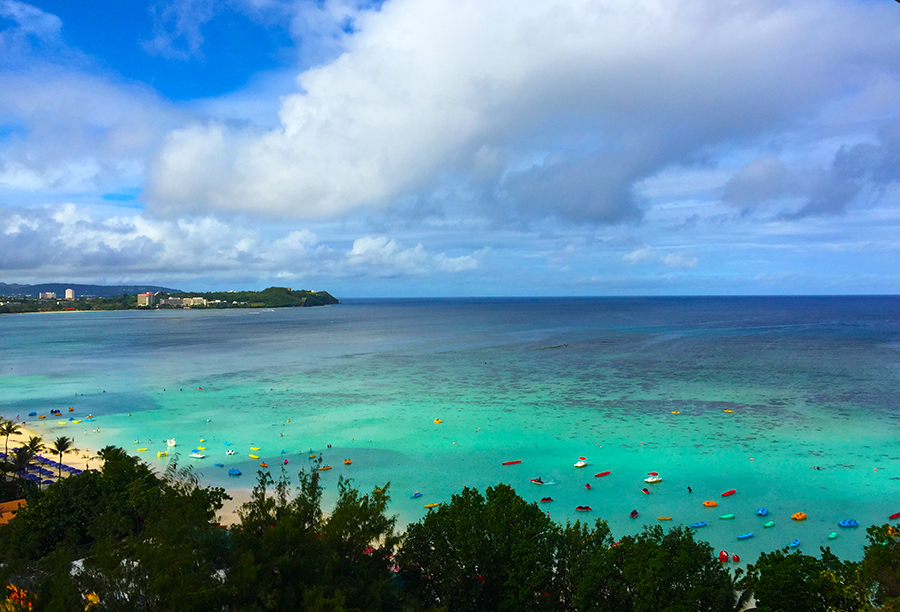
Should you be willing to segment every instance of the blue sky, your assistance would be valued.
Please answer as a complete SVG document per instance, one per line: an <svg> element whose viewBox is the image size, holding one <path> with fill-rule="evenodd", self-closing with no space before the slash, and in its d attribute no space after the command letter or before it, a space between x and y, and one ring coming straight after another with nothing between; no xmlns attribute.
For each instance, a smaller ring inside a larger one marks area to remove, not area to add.
<svg viewBox="0 0 900 612"><path fill-rule="evenodd" d="M900 4L884 1L553 0L388 0L384 2L272 0L169 0L153 2L0 1L0 280L8 282L156 283L190 290L260 288L273 284L328 290L339 296L786 294L899 293L900 262Z"/></svg>

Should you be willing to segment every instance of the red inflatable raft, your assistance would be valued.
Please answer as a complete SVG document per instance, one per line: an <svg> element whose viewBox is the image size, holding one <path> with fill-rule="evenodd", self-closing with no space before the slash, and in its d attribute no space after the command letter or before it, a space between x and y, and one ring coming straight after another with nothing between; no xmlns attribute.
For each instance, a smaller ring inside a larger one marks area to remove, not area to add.
<svg viewBox="0 0 900 612"><path fill-rule="evenodd" d="M589 506L576 506L575 510L581 512L586 512L591 511L591 507Z"/></svg>

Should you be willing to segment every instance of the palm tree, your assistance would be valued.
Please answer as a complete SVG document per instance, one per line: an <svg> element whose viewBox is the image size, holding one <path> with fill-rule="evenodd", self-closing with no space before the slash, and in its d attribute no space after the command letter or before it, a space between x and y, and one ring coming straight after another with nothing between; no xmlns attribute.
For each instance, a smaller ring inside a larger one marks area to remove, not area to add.
<svg viewBox="0 0 900 612"><path fill-rule="evenodd" d="M24 446L31 452L32 458L42 453L45 449L45 444L40 436L31 436Z"/></svg>
<svg viewBox="0 0 900 612"><path fill-rule="evenodd" d="M15 449L11 462L16 475L20 480L27 469L34 456L28 447L26 446Z"/></svg>
<svg viewBox="0 0 900 612"><path fill-rule="evenodd" d="M0 434L5 436L5 452L8 456L8 440L10 436L21 432L21 426L16 422L8 420L4 420L0 425Z"/></svg>
<svg viewBox="0 0 900 612"><path fill-rule="evenodd" d="M68 452L72 449L73 441L71 438L64 436L59 436L53 443L51 450L54 453L59 455L59 474L58 478L61 478L62 460L64 453Z"/></svg>

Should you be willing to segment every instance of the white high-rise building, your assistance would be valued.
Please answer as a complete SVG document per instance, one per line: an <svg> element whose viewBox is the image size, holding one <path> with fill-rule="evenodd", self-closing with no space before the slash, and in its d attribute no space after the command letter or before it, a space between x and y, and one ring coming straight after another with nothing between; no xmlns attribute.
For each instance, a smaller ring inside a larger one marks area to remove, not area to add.
<svg viewBox="0 0 900 612"><path fill-rule="evenodd" d="M75 294L74 289L68 288L65 291L65 299L68 300L74 300L75 298Z"/></svg>

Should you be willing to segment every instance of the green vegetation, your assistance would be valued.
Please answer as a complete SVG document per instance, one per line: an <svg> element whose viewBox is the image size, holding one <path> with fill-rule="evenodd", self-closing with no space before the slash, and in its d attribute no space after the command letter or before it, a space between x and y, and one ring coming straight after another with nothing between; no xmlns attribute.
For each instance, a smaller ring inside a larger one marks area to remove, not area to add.
<svg viewBox="0 0 900 612"><path fill-rule="evenodd" d="M302 307L338 304L338 300L325 291L297 290L281 287L270 287L262 291L246 291L199 293L184 293L162 294L157 297L198 297L206 299L208 303L204 306L192 305L191 308L257 308ZM43 312L124 310L147 309L138 305L136 295L124 295L113 297L79 298L74 300L56 299L41 299L29 297L0 297L0 314ZM158 307L173 307L162 305Z"/></svg>
<svg viewBox="0 0 900 612"><path fill-rule="evenodd" d="M262 291L242 291L172 294L173 297L202 297L213 303L209 307L229 308L236 307L247 307L262 308L317 306L339 304L338 300L325 291L298 290L282 287L270 287Z"/></svg>
<svg viewBox="0 0 900 612"><path fill-rule="evenodd" d="M695 540L691 531L680 526L665 532L659 525L616 541L604 521L559 525L505 484L487 488L485 495L468 487L397 537L394 518L387 515L389 485L364 495L341 478L336 503L330 515L322 511L322 484L315 464L299 474L299 485L292 490L283 471L277 481L261 471L250 501L241 508L238 524L227 530L216 525L215 516L227 494L222 489L200 487L190 471L179 470L174 461L162 476L120 449L109 446L101 451L104 467L64 479L43 491L32 490L25 507L0 532L0 584L11 586L0 610L31 610L158 611L435 611L736 612L754 594L760 612L897 611L900 594L900 532L888 526L870 528L863 562L843 562L823 548L821 559L786 550L765 553L744 572L732 572L716 560L710 545Z"/></svg>

